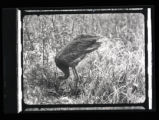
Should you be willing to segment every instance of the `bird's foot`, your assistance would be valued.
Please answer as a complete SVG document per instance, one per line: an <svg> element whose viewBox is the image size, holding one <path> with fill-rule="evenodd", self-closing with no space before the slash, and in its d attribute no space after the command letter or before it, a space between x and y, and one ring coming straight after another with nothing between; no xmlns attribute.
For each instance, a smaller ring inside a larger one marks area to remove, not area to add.
<svg viewBox="0 0 159 120"><path fill-rule="evenodd" d="M61 89L60 88L61 81L57 80L56 82L55 80L55 89L57 92Z"/></svg>
<svg viewBox="0 0 159 120"><path fill-rule="evenodd" d="M72 92L72 95L76 97L78 97L80 93L80 89L76 88L74 88Z"/></svg>

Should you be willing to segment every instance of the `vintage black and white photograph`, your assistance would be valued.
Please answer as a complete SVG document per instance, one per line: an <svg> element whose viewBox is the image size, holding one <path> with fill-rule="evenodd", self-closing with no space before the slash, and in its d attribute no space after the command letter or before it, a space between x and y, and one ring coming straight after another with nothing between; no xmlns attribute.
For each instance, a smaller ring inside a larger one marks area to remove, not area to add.
<svg viewBox="0 0 159 120"><path fill-rule="evenodd" d="M148 12L142 12L146 8L122 9L109 9L105 9L106 12L100 12L100 9L68 10L21 10L19 24L21 27L19 37L21 44L19 44L21 49L20 53L21 63L19 67L21 68L20 87L22 106L40 106L73 105L95 105L98 110L98 105L102 105L106 107L107 105L122 105L126 107L130 105L141 105L137 108L146 109L144 103L151 100L151 93L147 94L152 90L148 85L153 83L149 82L146 76L147 67L146 62L148 51L146 53L148 40L148 31L147 27L148 21ZM27 109L32 111L31 107ZM108 108L113 109L109 106ZM118 109L123 109L119 107Z"/></svg>

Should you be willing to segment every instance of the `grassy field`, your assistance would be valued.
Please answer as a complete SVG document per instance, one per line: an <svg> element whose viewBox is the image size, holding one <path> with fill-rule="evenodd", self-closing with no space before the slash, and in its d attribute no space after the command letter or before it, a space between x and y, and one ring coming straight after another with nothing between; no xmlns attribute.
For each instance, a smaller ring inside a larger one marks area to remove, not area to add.
<svg viewBox="0 0 159 120"><path fill-rule="evenodd" d="M23 50L23 98L26 104L107 104L130 103L142 103L145 99L145 59L144 24L144 16L141 14L129 13L131 14L101 14L87 15L83 14L77 15L69 15L35 16L25 16L23 20ZM74 95L74 78L71 68L70 71L70 77L59 85L59 91L56 91L55 87L56 83L55 83L57 76L64 74L55 66L54 58L57 52L77 35L80 34L88 34L95 35L99 34L105 36L102 40L102 46L97 50L89 54L81 61L77 67L77 69L80 79L78 83L78 96Z"/></svg>

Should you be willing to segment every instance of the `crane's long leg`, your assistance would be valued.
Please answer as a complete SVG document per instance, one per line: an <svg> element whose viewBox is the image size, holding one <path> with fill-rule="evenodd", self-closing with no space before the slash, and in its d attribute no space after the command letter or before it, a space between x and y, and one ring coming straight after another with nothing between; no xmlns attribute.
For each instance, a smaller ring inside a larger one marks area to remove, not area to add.
<svg viewBox="0 0 159 120"><path fill-rule="evenodd" d="M72 67L73 73L75 77L75 91L77 91L77 87L79 78L76 70L75 67Z"/></svg>

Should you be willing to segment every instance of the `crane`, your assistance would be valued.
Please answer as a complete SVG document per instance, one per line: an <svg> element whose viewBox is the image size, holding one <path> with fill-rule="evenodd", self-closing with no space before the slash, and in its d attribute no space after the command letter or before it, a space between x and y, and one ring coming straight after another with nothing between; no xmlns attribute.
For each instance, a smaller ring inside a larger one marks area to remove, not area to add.
<svg viewBox="0 0 159 120"><path fill-rule="evenodd" d="M97 41L101 38L102 38L101 36L85 35L81 34L83 35L79 35L71 41L56 54L55 59L56 66L65 74L62 76L60 76L56 79L59 80L59 81L67 79L69 76L70 75L69 68L73 68L72 69L74 75L75 83L75 91L77 88L78 81L79 79L78 74L76 70L76 67L80 61L84 59L86 55L87 54L92 52L99 48L101 44L102 43Z"/></svg>

